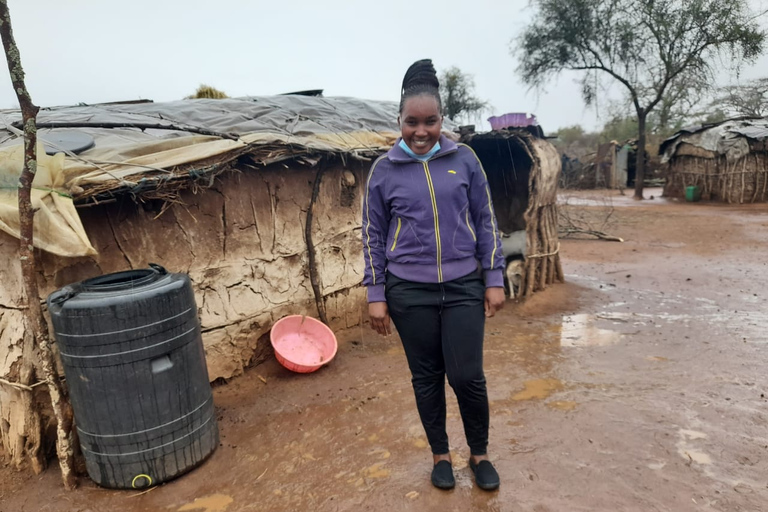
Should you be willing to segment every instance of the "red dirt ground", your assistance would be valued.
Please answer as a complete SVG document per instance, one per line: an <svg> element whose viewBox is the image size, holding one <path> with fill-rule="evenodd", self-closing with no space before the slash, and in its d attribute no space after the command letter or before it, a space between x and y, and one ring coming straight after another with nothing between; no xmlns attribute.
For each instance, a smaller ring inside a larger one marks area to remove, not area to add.
<svg viewBox="0 0 768 512"><path fill-rule="evenodd" d="M403 352L396 337L380 338L366 327L339 333L340 351L331 365L309 375L294 375L270 360L214 391L223 443L207 462L187 475L144 493L100 489L84 477L77 491L63 491L56 465L38 477L0 467L0 512L63 511L190 511L213 512L260 511L569 511L759 511L768 509L768 309L768 205L689 204L659 199L659 190L645 192L658 198L639 202L610 191L577 193L579 214L600 218L613 209L606 230L626 241L563 240L561 250L567 283L550 287L521 305L512 303L486 325L486 368L491 404L491 457L502 476L502 488L491 494L475 488L466 462L468 456L453 396L449 402L449 427L458 485L453 491L439 491L429 485L430 455L416 412Z"/></svg>

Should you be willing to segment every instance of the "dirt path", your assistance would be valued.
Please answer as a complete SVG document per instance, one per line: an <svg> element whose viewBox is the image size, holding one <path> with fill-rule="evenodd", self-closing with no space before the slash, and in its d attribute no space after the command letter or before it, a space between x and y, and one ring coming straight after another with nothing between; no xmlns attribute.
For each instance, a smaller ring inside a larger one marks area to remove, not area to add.
<svg viewBox="0 0 768 512"><path fill-rule="evenodd" d="M768 262L768 207L673 203L660 199L640 203L613 195L611 233L626 239L626 243L564 240L561 249L568 282L540 293L523 305L512 305L487 324L486 366L491 402L491 451L502 478L501 491L489 494L474 488L466 461L468 456L454 399L449 402L449 427L457 477L457 489L445 493L429 485L430 454L416 412L403 352L396 338L382 339L366 328L341 333L339 354L330 366L312 375L293 375L271 360L214 392L223 444L205 464L184 477L143 494L100 489L84 478L79 491L63 492L56 469L34 478L0 468L0 512L45 511L191 511L214 512L259 511L572 511L760 511L768 504ZM584 200L586 210L601 213L605 200Z"/></svg>

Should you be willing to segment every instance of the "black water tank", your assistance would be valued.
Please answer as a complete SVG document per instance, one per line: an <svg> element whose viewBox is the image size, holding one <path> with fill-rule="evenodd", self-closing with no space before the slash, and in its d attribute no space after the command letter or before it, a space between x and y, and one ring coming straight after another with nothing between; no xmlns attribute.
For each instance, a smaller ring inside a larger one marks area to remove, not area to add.
<svg viewBox="0 0 768 512"><path fill-rule="evenodd" d="M149 265L153 268L113 273L64 287L48 296L48 305L66 376L78 433L89 476L100 485L113 488L143 488L174 478L199 465L218 446L218 432L194 295L187 275L168 273L159 265Z"/></svg>

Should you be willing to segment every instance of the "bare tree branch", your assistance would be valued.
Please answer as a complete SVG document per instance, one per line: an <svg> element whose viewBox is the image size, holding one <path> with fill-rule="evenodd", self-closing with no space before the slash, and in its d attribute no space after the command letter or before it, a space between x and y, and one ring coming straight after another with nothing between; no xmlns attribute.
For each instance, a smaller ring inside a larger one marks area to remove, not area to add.
<svg viewBox="0 0 768 512"><path fill-rule="evenodd" d="M57 373L53 354L49 343L48 330L41 308L35 268L35 258L33 242L33 226L34 212L31 201L31 188L37 168L37 155L36 116L39 109L32 101L25 84L25 77L18 48L14 40L7 0L0 0L0 34L5 52L12 83L22 111L25 143L24 162L18 188L20 224L20 256L23 280L27 304L26 311L27 326L32 329L32 333L41 353L41 362L57 423L57 452L59 459L63 482L67 489L75 489L77 481L74 471L74 457L71 444L72 416L70 405L63 392L62 384Z"/></svg>

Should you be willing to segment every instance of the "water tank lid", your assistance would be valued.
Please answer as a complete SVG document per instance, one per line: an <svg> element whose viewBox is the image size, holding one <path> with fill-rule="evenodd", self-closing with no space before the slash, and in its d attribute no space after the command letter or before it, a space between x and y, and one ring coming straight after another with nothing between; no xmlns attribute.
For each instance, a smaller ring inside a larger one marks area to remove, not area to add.
<svg viewBox="0 0 768 512"><path fill-rule="evenodd" d="M135 269L103 275L88 279L80 283L80 287L86 291L101 291L105 292L132 289L138 286L148 284L155 281L167 273L166 269L158 264L150 263L148 269Z"/></svg>

